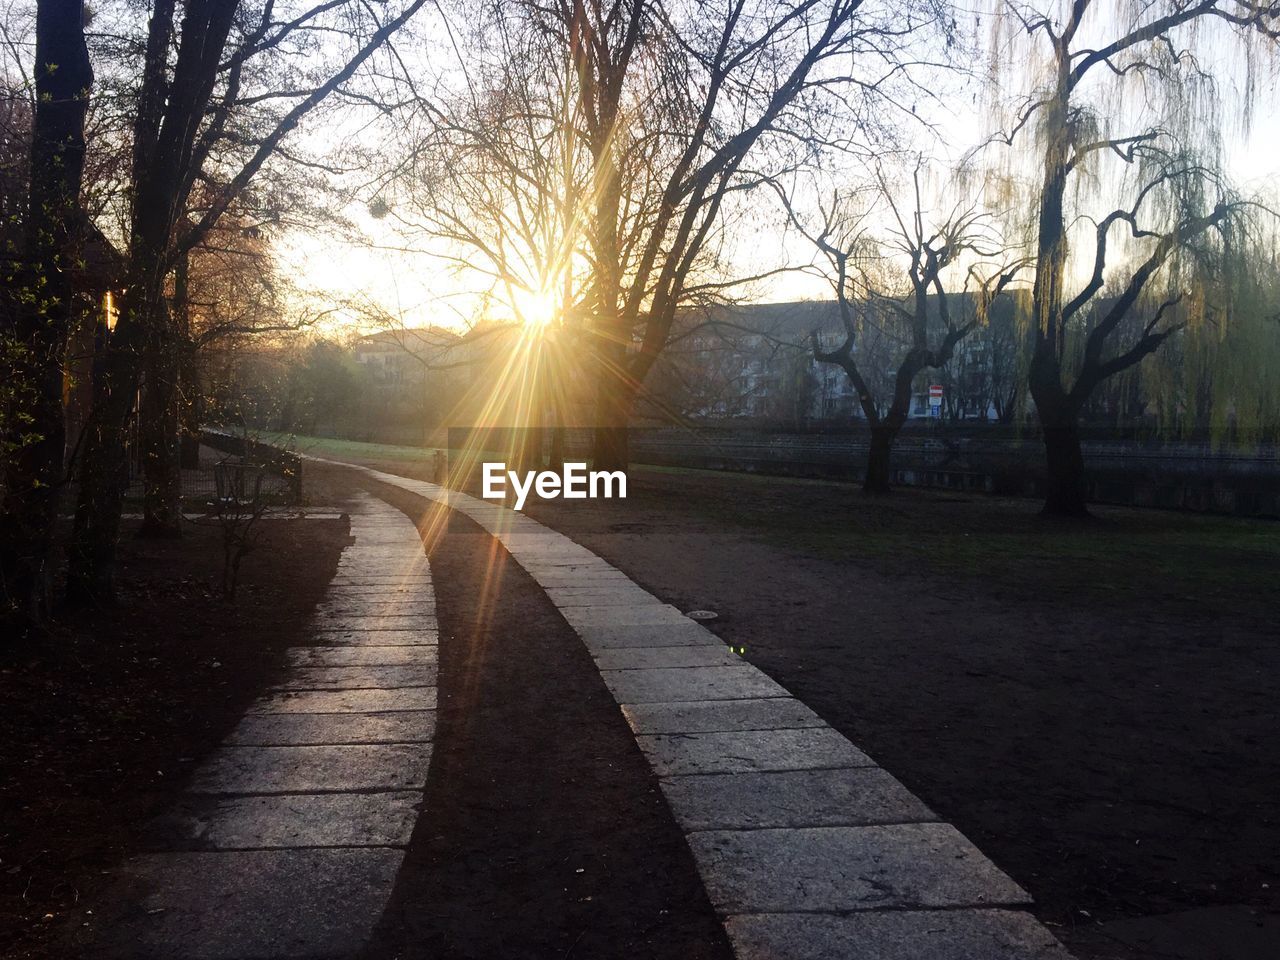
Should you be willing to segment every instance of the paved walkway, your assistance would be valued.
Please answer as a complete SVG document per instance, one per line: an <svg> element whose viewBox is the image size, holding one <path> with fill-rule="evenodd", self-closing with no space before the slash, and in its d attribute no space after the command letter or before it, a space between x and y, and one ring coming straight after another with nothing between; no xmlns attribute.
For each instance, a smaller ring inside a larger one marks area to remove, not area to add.
<svg viewBox="0 0 1280 960"><path fill-rule="evenodd" d="M128 863L127 882L136 886L135 909L113 928L102 955L217 960L232 958L351 957L366 943L389 897L422 802L435 727L437 635L430 571L416 527L399 511L362 493L351 507L352 546L346 548L314 624L315 645L289 650L290 667L275 690L256 703L223 745L195 772L186 799L161 822L155 851Z"/></svg>
<svg viewBox="0 0 1280 960"><path fill-rule="evenodd" d="M495 536L544 590L586 645L648 759L693 853L706 889L740 960L962 960L1069 960L1069 954L1025 910L1028 894L888 773L770 678L729 650L717 637L578 544L519 513L428 483L353 466L366 476L460 511ZM100 955L215 960L354 956L367 941L390 895L423 799L435 725L437 636L430 572L416 528L400 511L362 494L350 514L355 544L346 549L315 623L315 645L290 650L290 669L192 778L188 797L162 822L156 851L130 861L126 872L141 894Z"/></svg>
<svg viewBox="0 0 1280 960"><path fill-rule="evenodd" d="M715 635L641 588L615 568L571 540L508 508L427 483L353 466L369 477L463 512L498 539L545 591L585 643L656 773L738 957L747 960L858 958L883 960L1069 960L1064 947L1023 909L1030 897L959 832L939 818L886 771L761 671L736 656Z"/></svg>

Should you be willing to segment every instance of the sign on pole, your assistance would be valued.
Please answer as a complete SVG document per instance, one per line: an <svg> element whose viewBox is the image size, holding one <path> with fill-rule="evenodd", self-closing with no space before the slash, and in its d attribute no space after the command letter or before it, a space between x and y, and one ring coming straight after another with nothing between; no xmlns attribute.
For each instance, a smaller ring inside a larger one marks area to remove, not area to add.
<svg viewBox="0 0 1280 960"><path fill-rule="evenodd" d="M943 386L939 384L932 384L929 388L929 395L930 413L932 417L939 417L943 399Z"/></svg>

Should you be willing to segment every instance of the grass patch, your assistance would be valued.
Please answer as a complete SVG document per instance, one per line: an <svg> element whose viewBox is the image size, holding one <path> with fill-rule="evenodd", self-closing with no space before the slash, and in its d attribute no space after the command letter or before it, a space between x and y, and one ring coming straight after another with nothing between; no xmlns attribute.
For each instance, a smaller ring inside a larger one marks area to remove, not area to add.
<svg viewBox="0 0 1280 960"><path fill-rule="evenodd" d="M313 436L272 431L261 431L254 435L257 439L301 453L317 456L333 456L365 459L394 460L417 462L430 461L438 450L443 448L373 443L335 438Z"/></svg>
<svg viewBox="0 0 1280 960"><path fill-rule="evenodd" d="M1067 591L1098 598L1161 597L1224 606L1254 604L1272 591L1280 568L1280 524L1270 521L1098 505L1091 521L1062 523L1041 517L1037 501L912 489L901 489L888 498L867 497L852 483L686 470L636 470L630 495L644 505L674 511L693 522L740 531L756 539L819 558L869 563L888 575L923 574L966 582L978 580L1031 595Z"/></svg>

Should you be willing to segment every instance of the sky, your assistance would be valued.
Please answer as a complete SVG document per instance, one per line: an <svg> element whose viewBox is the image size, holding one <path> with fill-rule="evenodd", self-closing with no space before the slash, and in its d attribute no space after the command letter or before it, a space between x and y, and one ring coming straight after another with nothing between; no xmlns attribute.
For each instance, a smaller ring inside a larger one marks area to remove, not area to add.
<svg viewBox="0 0 1280 960"><path fill-rule="evenodd" d="M404 245L389 221L374 220L363 208L346 211L358 229L347 239L294 232L282 238L276 247L280 268L290 274L314 302L361 302L407 326L465 326L476 310L477 298L467 290L471 284L457 270L426 254L406 254L393 248ZM1230 174L1245 191L1274 190L1280 179L1280 113L1272 104L1278 91L1273 81L1258 97L1250 130L1224 130L1224 149ZM954 88L955 95L921 103L921 117L937 128L937 137L917 134L921 150L939 160L943 167L973 147L989 130L988 114L975 87ZM783 263L800 264L811 258L809 245L784 229L785 220L780 209L767 221L774 224L740 244L734 263L743 276ZM812 274L792 273L754 284L742 291L748 299L769 302L830 297L830 285ZM369 325L349 315L331 322L331 329ZM1225 69L1233 72L1240 65L1233 61ZM1235 75L1227 83L1239 82Z"/></svg>

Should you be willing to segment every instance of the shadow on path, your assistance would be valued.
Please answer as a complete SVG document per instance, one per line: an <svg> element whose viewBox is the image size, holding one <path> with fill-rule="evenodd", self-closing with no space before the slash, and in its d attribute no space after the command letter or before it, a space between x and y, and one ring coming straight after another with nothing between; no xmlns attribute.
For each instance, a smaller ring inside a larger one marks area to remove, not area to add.
<svg viewBox="0 0 1280 960"><path fill-rule="evenodd" d="M725 960L733 956L700 882L690 852L627 725L581 643L546 596L493 539L470 521L456 516L431 550L441 631L438 728L424 806L392 897L366 958L473 958L620 957ZM419 498L375 484L373 490L415 518L426 508Z"/></svg>

